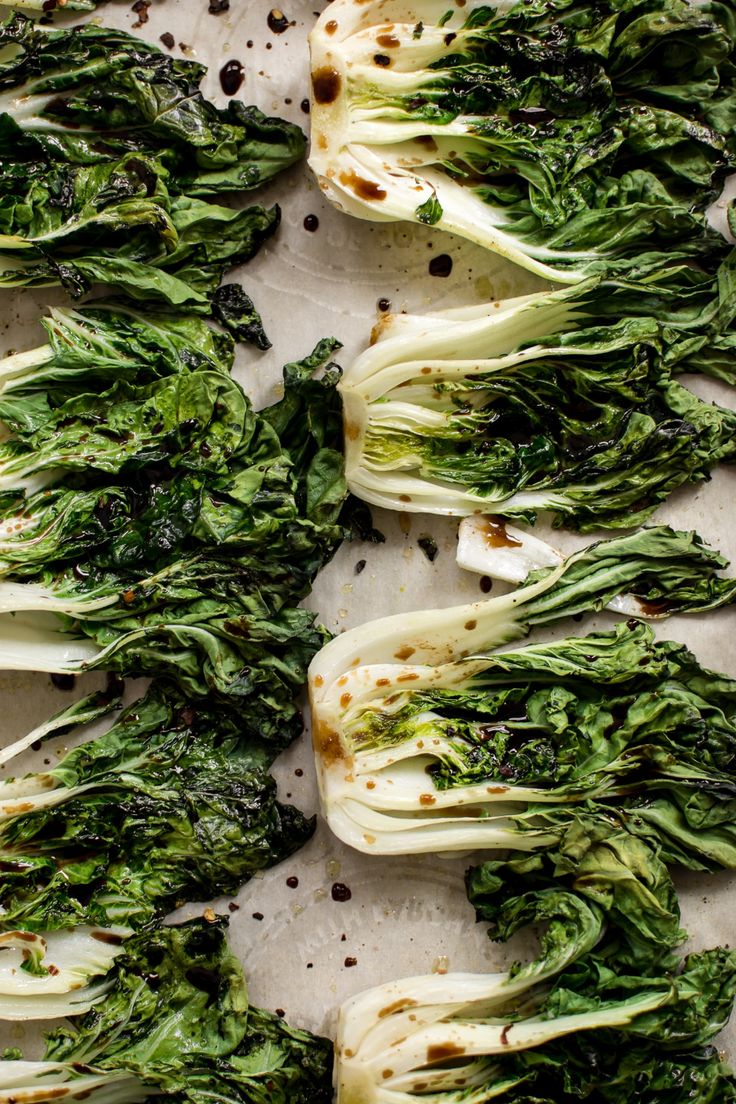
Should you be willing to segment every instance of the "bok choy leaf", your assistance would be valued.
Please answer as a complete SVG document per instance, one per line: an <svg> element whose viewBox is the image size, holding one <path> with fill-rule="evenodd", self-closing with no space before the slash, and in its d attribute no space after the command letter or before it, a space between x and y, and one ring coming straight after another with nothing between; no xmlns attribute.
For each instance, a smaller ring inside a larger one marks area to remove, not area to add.
<svg viewBox="0 0 736 1104"><path fill-rule="evenodd" d="M716 573L725 562L692 535L657 527L592 545L555 567L540 569L513 593L470 605L379 619L335 638L318 655L309 667L314 743L324 813L335 834L355 848L372 853L438 852L474 848L536 850L553 846L583 806L630 816L642 836L659 840L667 857L698 869L734 867L732 705L733 687L727 678L700 670L694 658L678 644L655 644L650 633L634 621L614 632L493 654L490 649L524 635L530 627L596 608L627 591L639 604L639 616L703 610L734 600L734 583Z"/></svg>

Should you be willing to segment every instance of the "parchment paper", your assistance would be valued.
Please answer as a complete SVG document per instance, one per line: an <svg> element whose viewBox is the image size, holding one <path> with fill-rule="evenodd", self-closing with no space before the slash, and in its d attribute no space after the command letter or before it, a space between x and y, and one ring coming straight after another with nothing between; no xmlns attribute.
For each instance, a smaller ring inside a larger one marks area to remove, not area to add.
<svg viewBox="0 0 736 1104"><path fill-rule="evenodd" d="M465 899L462 878L469 857L380 859L349 852L321 822L313 841L296 856L252 882L234 899L217 902L218 911L231 909L231 941L246 968L253 1002L284 1011L292 1023L331 1034L338 1005L351 994L393 977L439 969L495 970L519 955L519 945L500 946L490 943ZM282 228L251 263L236 272L261 310L273 347L267 354L241 350L236 373L258 406L276 397L283 363L306 354L320 337L334 335L344 342L340 360L345 366L366 345L380 298L390 299L393 310L419 311L505 297L544 287L539 280L477 248L426 228L365 224L328 208L303 164L264 191L263 201L282 203ZM321 576L309 604L333 633L382 615L480 598L477 576L460 572L454 561L456 521L376 512L375 522L386 535L386 544L345 546ZM307 34L324 0L285 0L284 12L295 24L279 36L268 28L269 0L231 0L229 13L208 14L208 0L153 0L147 24L133 32L154 42L170 31L178 44L173 51L209 64L208 93L224 103L217 72L226 61L237 58L246 66L241 94L246 101L309 126L300 104L308 94ZM736 477L722 468L708 485L676 494L656 518L700 533L728 555L736 557L736 534L732 520ZM678 876L684 923L691 933L693 948L731 942L735 930L736 880L725 876ZM53 688L47 676L0 673L0 710L4 719L3 744L60 709L70 696ZM705 664L736 676L734 649L736 611L664 621L657 634L686 642ZM33 347L42 339L36 321L48 304L65 301L61 291L1 293L0 352ZM275 765L282 795L309 812L316 810L316 786L307 734ZM92 19L130 30L139 19L127 2L106 4ZM31 1044L37 1033L20 1025L0 1031L0 1046ZM442 252L453 257L453 271L447 279L428 276L428 260ZM441 551L432 565L417 545L418 536L433 533ZM728 389L697 381L698 393L729 403ZM555 534L554 540L566 549L586 542L574 536ZM333 884L349 887L350 901L333 901ZM587 631L614 620L603 616L573 628ZM317 232L305 231L302 220L309 214L319 217ZM87 692L99 677L77 680L76 694ZM736 1057L733 1035L725 1032L722 1047ZM64 751L61 740L41 753L52 758ZM544 634L562 636L574 630L568 623ZM200 914L202 905L184 908L182 916ZM359 575L354 567L361 559L367 564Z"/></svg>

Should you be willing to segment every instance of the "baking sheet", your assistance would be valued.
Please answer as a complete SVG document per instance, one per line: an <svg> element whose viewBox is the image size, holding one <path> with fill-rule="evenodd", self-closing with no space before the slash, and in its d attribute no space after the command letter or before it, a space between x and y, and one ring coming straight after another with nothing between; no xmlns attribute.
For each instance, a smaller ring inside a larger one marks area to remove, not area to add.
<svg viewBox="0 0 736 1104"><path fill-rule="evenodd" d="M248 884L236 898L217 901L218 910L231 912L231 943L246 967L253 1002L284 1011L293 1024L332 1034L338 1005L351 994L394 977L437 969L480 970L501 968L520 954L520 946L491 944L464 898L463 875L469 857L379 859L348 851L321 822L311 843L291 859ZM364 347L377 316L377 300L389 299L394 310L420 311L505 297L544 287L539 280L471 245L422 227L362 223L328 208L303 163L264 191L264 202L280 201L284 217L278 234L249 265L233 272L255 299L274 347L266 354L240 350L236 374L258 406L277 397L282 363L305 355L321 336L335 335L345 346L338 358L345 366ZM333 633L386 614L480 598L478 577L456 569L454 556L457 521L375 512L376 525L387 535L385 545L346 545L322 574L309 603ZM173 51L210 65L205 91L223 103L218 71L226 61L238 58L246 68L240 96L266 110L309 125L300 104L308 94L307 34L323 4L314 0L285 0L284 12L294 23L280 36L269 31L269 0L231 0L229 13L208 14L208 0L153 0L147 23L133 32L153 42L170 31L178 44ZM721 468L710 484L677 493L656 517L682 528L697 528L705 538L736 560L736 532L732 520L736 473ZM734 931L736 877L678 875L684 925L692 934L692 948L730 942ZM53 688L48 676L0 672L0 709L4 718L3 742L15 738L62 707L71 696ZM736 676L736 611L726 609L700 618L673 618L659 625L657 634L686 642L704 664ZM2 293L0 352L33 347L42 339L37 320L48 304L66 300L60 291ZM308 812L316 810L316 785L307 734L275 764L281 794ZM92 19L131 31L139 18L127 2L106 4ZM18 1024L0 1032L0 1045L32 1045L37 1032ZM604 614L579 626L568 624L543 632L546 639L614 623ZM446 279L428 276L428 260L441 252L453 257L452 274ZM728 403L728 388L696 380L697 393ZM425 534L433 534L441 551L431 565L416 543ZM570 534L555 534L553 539L566 550L587 542ZM722 1035L722 1049L736 1059L736 1038L731 1027ZM88 692L100 676L77 680L75 695ZM61 740L40 753L52 759L65 751ZM349 887L350 900L333 900L332 887ZM319 228L309 233L302 224L307 215L317 215ZM181 917L202 913L201 904L181 909ZM361 559L367 564L359 575L354 567Z"/></svg>

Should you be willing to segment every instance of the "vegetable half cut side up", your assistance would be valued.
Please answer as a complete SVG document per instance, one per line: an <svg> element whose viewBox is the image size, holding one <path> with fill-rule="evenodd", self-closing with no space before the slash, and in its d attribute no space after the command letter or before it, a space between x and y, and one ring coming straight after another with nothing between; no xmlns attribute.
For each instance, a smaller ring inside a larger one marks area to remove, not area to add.
<svg viewBox="0 0 736 1104"><path fill-rule="evenodd" d="M554 1104L572 1092L581 1099L606 1099L609 1084L617 1088L615 1099L658 1100L656 1089L674 1091L661 1098L684 1104L683 1084L689 1101L732 1101L736 1082L709 1045L728 1019L736 986L736 955L719 947L680 958L675 949L684 941L674 888L655 848L611 833L609 824L585 853L580 834L547 862L533 857L485 864L467 872L467 891L479 921L490 921L489 937L504 942L518 933L536 934L537 955L514 962L505 973L450 973L404 978L378 986L347 1000L339 1013L336 1049L337 1104L406 1104L413 1100L444 1104L477 1104L496 1099Z"/></svg>
<svg viewBox="0 0 736 1104"><path fill-rule="evenodd" d="M715 464L734 460L736 412L704 401L678 381L682 373L699 371L727 378L719 365L734 342L734 252L729 251L715 274L656 264L624 280L590 279L581 286L423 316L388 315L375 328L373 344L353 363L340 384L344 402L347 479L352 492L369 503L394 510L452 515L498 514L533 522L541 511L551 511L555 524L581 530L629 528L644 521L677 487L706 480Z"/></svg>
<svg viewBox="0 0 736 1104"><path fill-rule="evenodd" d="M707 719L711 706L700 694L691 656L680 664L635 621L609 634L495 654L490 650L525 635L531 627L602 607L624 593L642 616L701 611L731 602L736 594L736 582L719 574L726 561L703 545L696 535L659 527L591 545L554 567L532 573L523 586L509 594L468 605L383 618L342 634L324 647L311 664L309 678L314 747L324 815L339 838L367 853L441 852L479 847L533 850L551 846L569 821L568 807L588 801L640 804L650 811L636 809L644 832L656 832L663 806L672 810L671 848L693 854L693 831L686 819L688 788L701 786L727 820L733 787L728 753L705 774L685 744L654 751L629 716L658 710L646 703L664 675L672 675L672 724L677 716L678 703L689 698ZM723 834L715 811L711 836L704 832L706 862L730 866L736 857L729 831ZM596 751L588 728L594 719L598 729L621 733ZM620 692L622 716L611 714L605 702ZM700 680L718 700L723 679ZM549 687L569 679L572 690L550 695ZM565 733L578 732L579 742L567 748ZM578 681L586 690L576 697ZM643 776L631 776L636 764Z"/></svg>
<svg viewBox="0 0 736 1104"><path fill-rule="evenodd" d="M337 0L322 14L310 36L312 89L310 164L325 195L342 211L377 222L398 220L427 225L469 239L540 276L572 285L592 274L637 267L642 254L667 251L669 259L706 256L717 246L719 235L708 227L705 211L735 160L730 108L734 29L725 11L657 1L653 8L640 0L623 11L613 3L594 9L582 3L468 4L454 10L435 2L391 4ZM688 43L688 64L672 64L685 39Z"/></svg>

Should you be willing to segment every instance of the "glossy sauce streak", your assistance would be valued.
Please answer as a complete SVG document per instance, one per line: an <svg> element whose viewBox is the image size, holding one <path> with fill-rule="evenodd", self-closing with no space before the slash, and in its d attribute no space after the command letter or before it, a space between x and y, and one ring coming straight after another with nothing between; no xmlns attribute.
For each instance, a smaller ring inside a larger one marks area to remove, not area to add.
<svg viewBox="0 0 736 1104"><path fill-rule="evenodd" d="M385 199L387 194L385 190L377 183L366 179L358 175L355 171L351 169L347 172L340 173L340 182L351 189L358 197L367 200L375 200L379 201Z"/></svg>
<svg viewBox="0 0 736 1104"><path fill-rule="evenodd" d="M124 940L122 936L118 934L109 931L99 930L91 933L91 938L103 943L115 946L121 946Z"/></svg>
<svg viewBox="0 0 736 1104"><path fill-rule="evenodd" d="M665 600L647 600L636 596L644 614L653 617L661 616L670 611L674 608L674 604Z"/></svg>
<svg viewBox="0 0 736 1104"><path fill-rule="evenodd" d="M377 36L376 43L383 48L397 48L400 44L400 40L395 34L382 34Z"/></svg>
<svg viewBox="0 0 736 1104"><path fill-rule="evenodd" d="M519 539L510 536L507 532L505 523L499 520L489 519L485 522L484 531L484 539L486 544L490 547L520 547L522 543Z"/></svg>

